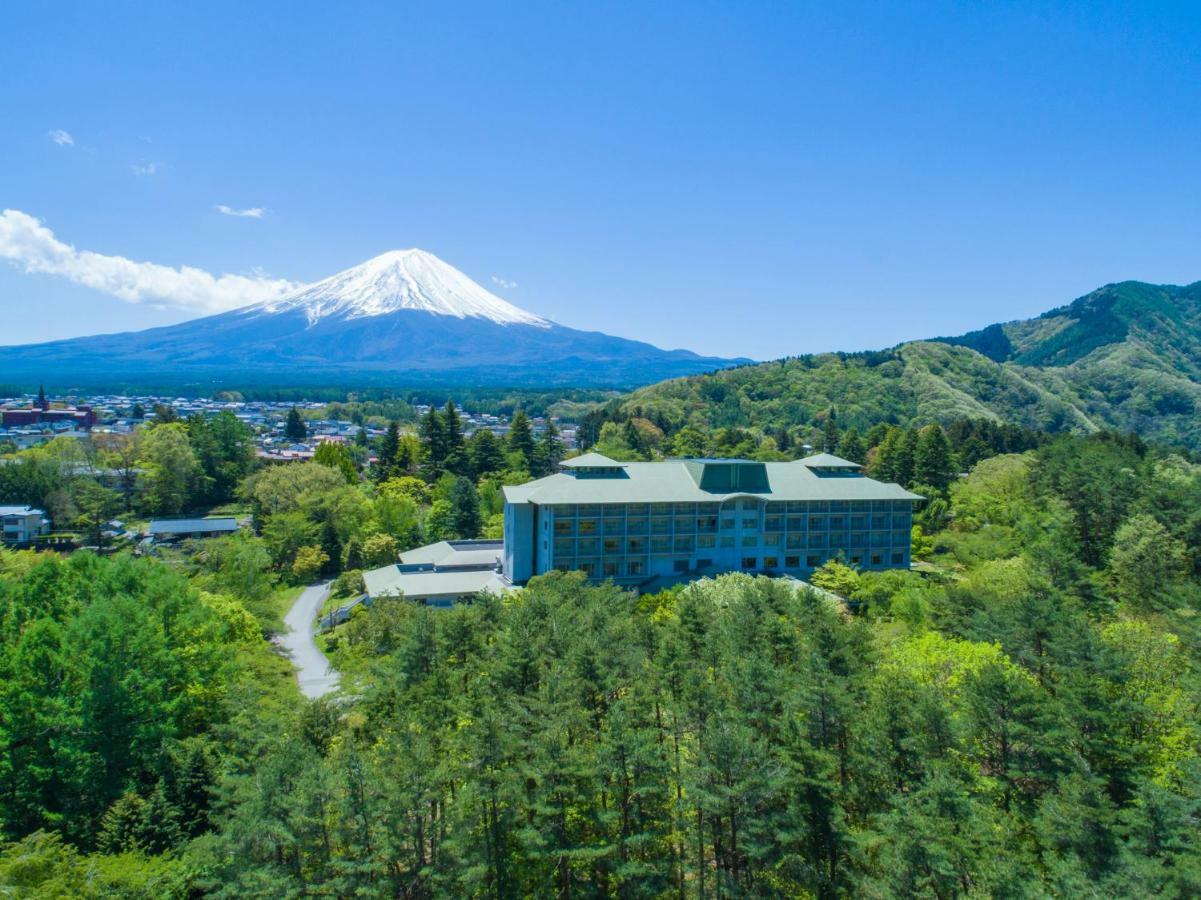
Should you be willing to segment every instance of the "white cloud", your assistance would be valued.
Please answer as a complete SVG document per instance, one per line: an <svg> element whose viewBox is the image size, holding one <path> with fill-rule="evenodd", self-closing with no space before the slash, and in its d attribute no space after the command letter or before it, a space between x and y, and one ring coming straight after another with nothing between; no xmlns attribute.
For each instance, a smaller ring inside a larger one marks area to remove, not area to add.
<svg viewBox="0 0 1201 900"><path fill-rule="evenodd" d="M48 132L48 137L56 144L60 146L73 146L75 142L73 136L65 130L59 129L54 129Z"/></svg>
<svg viewBox="0 0 1201 900"><path fill-rule="evenodd" d="M260 219L266 215L266 209L261 207L254 207L243 209L236 209L224 204L218 204L215 208L220 213L227 216Z"/></svg>
<svg viewBox="0 0 1201 900"><path fill-rule="evenodd" d="M518 287L518 285L515 281L509 280L499 276L493 275L491 278L492 283L503 289L514 289Z"/></svg>
<svg viewBox="0 0 1201 900"><path fill-rule="evenodd" d="M18 210L6 209L0 212L0 259L9 259L29 273L54 275L117 297L127 302L203 312L218 312L277 298L302 286L296 282L268 277L260 273L251 276L230 274L214 275L199 268L184 266L178 268L79 250L57 239L51 230L34 217Z"/></svg>
<svg viewBox="0 0 1201 900"><path fill-rule="evenodd" d="M131 172L137 176L153 176L165 168L164 164L156 162L141 162L131 165Z"/></svg>

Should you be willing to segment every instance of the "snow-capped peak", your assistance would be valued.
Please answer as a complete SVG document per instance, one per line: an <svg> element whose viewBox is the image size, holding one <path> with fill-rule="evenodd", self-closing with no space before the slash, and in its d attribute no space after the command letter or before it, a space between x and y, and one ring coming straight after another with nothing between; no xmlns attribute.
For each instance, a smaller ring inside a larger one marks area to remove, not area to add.
<svg viewBox="0 0 1201 900"><path fill-rule="evenodd" d="M519 308L493 294L456 269L432 254L419 249L389 251L356 266L304 287L281 298L259 304L258 309L271 313L303 308L311 325L327 317L354 318L384 315L402 310L414 310L460 318L474 317L485 318L503 325L518 324L549 327L550 321Z"/></svg>

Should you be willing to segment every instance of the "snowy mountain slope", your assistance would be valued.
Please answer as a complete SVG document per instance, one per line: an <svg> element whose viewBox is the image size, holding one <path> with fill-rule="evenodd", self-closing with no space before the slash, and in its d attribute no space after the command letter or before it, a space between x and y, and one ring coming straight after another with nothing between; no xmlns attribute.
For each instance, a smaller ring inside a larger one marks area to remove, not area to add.
<svg viewBox="0 0 1201 900"><path fill-rule="evenodd" d="M474 317L486 319L501 325L516 324L550 327L548 320L523 310L494 295L459 271L432 254L417 248L388 252L278 299L262 303L250 308L271 315L293 310L303 310L310 323L333 317L352 318L378 316L402 310L413 310L459 318Z"/></svg>
<svg viewBox="0 0 1201 900"><path fill-rule="evenodd" d="M568 328L507 303L433 255L418 249L386 253L276 300L167 327L0 349L0 383L25 379L71 385L265 382L293 384L430 382L523 385L562 384L634 386L747 361L701 357L686 350L664 350L643 342Z"/></svg>

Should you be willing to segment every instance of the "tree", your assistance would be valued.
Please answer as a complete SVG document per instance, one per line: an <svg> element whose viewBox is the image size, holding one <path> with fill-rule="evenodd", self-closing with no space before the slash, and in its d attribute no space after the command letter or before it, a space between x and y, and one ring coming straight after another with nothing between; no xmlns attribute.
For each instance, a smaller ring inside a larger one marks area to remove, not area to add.
<svg viewBox="0 0 1201 900"><path fill-rule="evenodd" d="M548 418L545 430L536 445L534 453L534 470L530 473L539 476L552 474L557 468L563 457L563 445L559 437L559 431L553 421Z"/></svg>
<svg viewBox="0 0 1201 900"><path fill-rule="evenodd" d="M298 550L291 566L292 572L297 581L304 583L311 581L319 575L329 561L330 557L322 547L311 545L302 547Z"/></svg>
<svg viewBox="0 0 1201 900"><path fill-rule="evenodd" d="M946 490L955 474L954 465L949 443L940 425L933 424L925 427L919 433L914 450L913 474L912 478L915 483L931 485L940 490Z"/></svg>
<svg viewBox="0 0 1201 900"><path fill-rule="evenodd" d="M44 386L40 385L37 399L35 405L37 409L46 410L50 409L50 405L44 390Z"/></svg>
<svg viewBox="0 0 1201 900"><path fill-rule="evenodd" d="M341 443L329 440L320 442L313 456L313 462L336 470L342 473L348 484L358 484L358 473L347 447Z"/></svg>
<svg viewBox="0 0 1201 900"><path fill-rule="evenodd" d="M365 539L362 546L362 557L364 565L373 568L395 563L399 554L399 546L396 538L389 534L380 533L372 535Z"/></svg>
<svg viewBox="0 0 1201 900"><path fill-rule="evenodd" d="M835 559L830 559L815 571L809 580L815 586L848 598L854 593L859 583L859 575L856 570Z"/></svg>
<svg viewBox="0 0 1201 900"><path fill-rule="evenodd" d="M135 420L143 420L146 416L145 410L143 406L140 402L135 402L130 411L130 417Z"/></svg>
<svg viewBox="0 0 1201 900"><path fill-rule="evenodd" d="M503 471L507 464L502 446L492 431L484 426L474 432L467 443L467 452L471 474L478 480L492 473Z"/></svg>
<svg viewBox="0 0 1201 900"><path fill-rule="evenodd" d="M1108 576L1119 599L1137 608L1148 610L1160 608L1164 605L1164 591L1184 576L1187 550L1183 542L1175 539L1159 521L1150 515L1136 514L1125 521L1115 533L1108 566Z"/></svg>
<svg viewBox="0 0 1201 900"><path fill-rule="evenodd" d="M432 503L427 513L425 523L426 538L431 541L452 540L459 537L456 526L456 519L454 507L449 501L439 499Z"/></svg>
<svg viewBox="0 0 1201 900"><path fill-rule="evenodd" d="M443 463L445 470L457 475L467 474L469 467L461 421L453 401L448 399L442 417L442 434L444 459Z"/></svg>
<svg viewBox="0 0 1201 900"><path fill-rule="evenodd" d="M391 420L381 442L374 471L374 477L377 482L383 482L397 474L400 440L399 423L395 420Z"/></svg>
<svg viewBox="0 0 1201 900"><path fill-rule="evenodd" d="M421 447L420 469L422 477L429 483L434 483L446 471L447 453L447 438L443 418L432 406L419 424L419 435Z"/></svg>
<svg viewBox="0 0 1201 900"><path fill-rule="evenodd" d="M297 407L293 406L289 411L285 420L284 435L287 440L292 443L300 443L305 441L308 436L308 430L306 424Z"/></svg>
<svg viewBox="0 0 1201 900"><path fill-rule="evenodd" d="M456 479L449 498L452 509L453 529L460 538L468 539L477 537L481 528L481 520L478 494L474 485L468 478L460 476Z"/></svg>
<svg viewBox="0 0 1201 900"><path fill-rule="evenodd" d="M77 526L85 530L91 543L98 547L103 546L103 533L107 523L120 504L120 499L117 493L100 485L91 479L83 478L77 480L73 493L74 502L79 512L76 522Z"/></svg>
<svg viewBox="0 0 1201 900"><path fill-rule="evenodd" d="M831 408L824 420L822 428L823 434L823 450L828 453L837 453L839 449L839 429L836 420L835 410Z"/></svg>
<svg viewBox="0 0 1201 900"><path fill-rule="evenodd" d="M707 440L704 434L698 429L692 426L686 426L676 433L672 440L672 454L678 457L704 457L707 452ZM777 438L777 447L779 443Z"/></svg>
<svg viewBox="0 0 1201 900"><path fill-rule="evenodd" d="M177 515L189 505L191 491L200 471L184 425L176 422L156 426L143 435L140 443L141 467L146 470L143 502L151 513L161 515Z"/></svg>
<svg viewBox="0 0 1201 900"><path fill-rule="evenodd" d="M531 422L523 409L518 409L514 414L512 419L508 438L509 450L518 456L523 469L528 472L532 472L534 468L534 441Z"/></svg>
<svg viewBox="0 0 1201 900"><path fill-rule="evenodd" d="M867 446L857 429L853 427L847 429L842 433L839 443L839 455L848 460L862 464L866 461L867 451Z"/></svg>
<svg viewBox="0 0 1201 900"><path fill-rule="evenodd" d="M314 542L318 536L318 527L299 508L275 513L268 518L262 529L262 538L276 566L280 568L290 567L301 548Z"/></svg>

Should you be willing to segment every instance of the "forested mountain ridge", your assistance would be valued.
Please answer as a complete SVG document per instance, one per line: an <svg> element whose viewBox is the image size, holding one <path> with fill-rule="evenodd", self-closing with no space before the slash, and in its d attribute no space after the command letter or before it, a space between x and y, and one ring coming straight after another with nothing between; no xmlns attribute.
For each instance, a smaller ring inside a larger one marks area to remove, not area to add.
<svg viewBox="0 0 1201 900"><path fill-rule="evenodd" d="M1040 429L1089 433L1108 428L1136 431L1151 439L1194 446L1201 444L1201 428L1194 414L1201 404L1201 282L1183 287L1126 282L1106 286L1035 319L994 325L962 336L911 342L883 351L806 355L668 381L627 394L622 405L670 427L752 427L767 432L783 427L816 423L833 412L841 426L863 429L880 422L909 424L970 418L988 418Z"/></svg>

